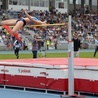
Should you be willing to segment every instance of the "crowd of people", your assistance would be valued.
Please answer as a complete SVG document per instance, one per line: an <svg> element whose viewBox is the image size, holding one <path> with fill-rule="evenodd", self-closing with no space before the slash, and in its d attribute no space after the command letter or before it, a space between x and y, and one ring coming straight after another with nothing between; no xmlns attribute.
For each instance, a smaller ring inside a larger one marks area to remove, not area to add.
<svg viewBox="0 0 98 98"><path fill-rule="evenodd" d="M79 39L81 44L80 48L88 48L89 44L94 44L95 37L98 31L98 26L97 28L98 22L98 17L96 13L97 12L92 11L88 11L88 13L83 13L82 9L76 9L76 11L72 11L71 13L72 17L72 34L73 36L74 32L77 32L78 36ZM47 26L49 27L37 28L36 27L30 28L27 29L34 31L36 35L37 33L38 35L38 36L46 40L47 48L46 47L47 51L49 49L48 46L50 45L54 45L55 49L57 49L57 45L60 41L64 40L62 41L67 41L68 39L68 26ZM68 22L68 13L61 13L57 11L59 10L54 9L50 11L45 11L35 10L31 11L30 14L31 15L38 18L39 20L44 21L45 21L46 19L47 23L51 24L56 23L61 23ZM7 32L4 32L0 33L3 39L4 36L4 41L6 36L6 42L9 43L7 42L13 43L13 38L11 37L10 36ZM19 15L24 16L24 13L21 13L21 10L19 14L18 12L16 19L17 18L21 16ZM9 11L9 12L13 17L13 13Z"/></svg>
<svg viewBox="0 0 98 98"><path fill-rule="evenodd" d="M98 30L97 23L98 25L98 18L95 12L92 11L92 13L86 13L88 14L84 13L86 14L80 13L83 12L79 9L77 9L74 15L73 11L74 12L73 10L72 15L72 35L75 32L79 33L78 34L78 36L82 44L81 43L81 48L89 48L89 44L94 44L94 38ZM56 40L57 38L57 41L61 40L65 40L66 41L68 37L68 27L66 26L67 27L63 26L50 26L52 27L43 28L43 30L39 30L39 31L34 29L32 29L36 32L37 31L39 32L37 33L42 32L43 36L46 37L48 37L46 38L51 40L49 41L53 41L55 37ZM61 14L61 13L56 10L55 10L52 12L44 11L46 12L34 11L32 12L33 14L34 15L40 19L42 20L45 19L50 23L57 23L66 22L68 19L68 14L66 13ZM46 32L46 34L44 33L43 32Z"/></svg>

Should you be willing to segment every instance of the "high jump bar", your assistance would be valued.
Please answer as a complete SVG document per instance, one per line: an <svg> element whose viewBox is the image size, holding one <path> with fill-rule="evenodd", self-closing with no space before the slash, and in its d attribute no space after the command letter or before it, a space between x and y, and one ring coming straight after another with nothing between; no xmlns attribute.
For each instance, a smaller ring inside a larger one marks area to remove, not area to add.
<svg viewBox="0 0 98 98"><path fill-rule="evenodd" d="M41 27L54 26L65 26L69 24L67 23L58 23L54 24L48 24L36 25L27 25L24 27ZM11 26L9 27L13 27L15 26ZM2 25L1 24L1 26L2 26Z"/></svg>
<svg viewBox="0 0 98 98"><path fill-rule="evenodd" d="M48 24L36 25L32 25L29 27L37 27L40 26L38 27L49 26L64 26L65 24L65 26L69 24L66 23L58 23L54 24Z"/></svg>

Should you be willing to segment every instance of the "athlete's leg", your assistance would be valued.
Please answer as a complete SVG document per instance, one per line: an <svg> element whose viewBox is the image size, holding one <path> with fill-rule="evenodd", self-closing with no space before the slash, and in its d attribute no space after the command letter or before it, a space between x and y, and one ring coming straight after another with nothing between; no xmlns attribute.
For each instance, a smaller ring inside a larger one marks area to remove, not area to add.
<svg viewBox="0 0 98 98"><path fill-rule="evenodd" d="M8 19L10 20L5 20L0 22L0 25L4 25L5 24L10 26L14 26L15 25L17 20L15 19Z"/></svg>
<svg viewBox="0 0 98 98"><path fill-rule="evenodd" d="M11 36L15 36L14 35L12 32L12 30L10 26L4 24L4 25L1 26L5 29L6 29Z"/></svg>
<svg viewBox="0 0 98 98"><path fill-rule="evenodd" d="M14 27L13 26L12 32L14 33L21 29L22 29L23 25L23 21L18 21Z"/></svg>
<svg viewBox="0 0 98 98"><path fill-rule="evenodd" d="M17 40L20 41L21 39L18 33L18 30L21 29L22 29L23 25L23 21L18 21L14 27L13 26L12 32Z"/></svg>
<svg viewBox="0 0 98 98"><path fill-rule="evenodd" d="M5 25L4 23L3 27L8 31L11 36L15 36L15 37L19 42L21 40L19 34L18 35L18 30L22 28L23 26L23 21L18 21L14 27L13 28L12 30L8 25Z"/></svg>

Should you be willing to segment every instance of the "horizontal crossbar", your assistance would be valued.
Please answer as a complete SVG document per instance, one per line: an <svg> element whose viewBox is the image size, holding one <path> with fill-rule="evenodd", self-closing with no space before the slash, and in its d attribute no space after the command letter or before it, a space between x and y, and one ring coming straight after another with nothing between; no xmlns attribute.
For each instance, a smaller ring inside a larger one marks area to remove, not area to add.
<svg viewBox="0 0 98 98"><path fill-rule="evenodd" d="M54 26L67 26L69 24L67 23L58 23L54 24L48 24L36 25L27 25L24 27L41 27ZM11 26L9 27L13 27L15 26ZM1 26L2 26L2 25L1 24Z"/></svg>

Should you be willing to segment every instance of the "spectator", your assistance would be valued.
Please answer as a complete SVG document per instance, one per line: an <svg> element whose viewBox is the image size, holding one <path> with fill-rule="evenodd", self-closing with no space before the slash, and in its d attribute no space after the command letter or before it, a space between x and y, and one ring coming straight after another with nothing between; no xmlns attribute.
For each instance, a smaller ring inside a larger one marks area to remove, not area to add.
<svg viewBox="0 0 98 98"><path fill-rule="evenodd" d="M48 38L46 41L47 50L49 50L50 42L50 40Z"/></svg>
<svg viewBox="0 0 98 98"><path fill-rule="evenodd" d="M95 40L95 45L96 45L94 54L94 58L96 55L97 50L98 52L98 35Z"/></svg>
<svg viewBox="0 0 98 98"><path fill-rule="evenodd" d="M53 38L55 50L57 50L57 38L58 37L54 36L54 40Z"/></svg>
<svg viewBox="0 0 98 98"><path fill-rule="evenodd" d="M19 52L21 45L19 41L17 40L15 40L13 47L14 45L14 53L15 53L17 60L19 57Z"/></svg>
<svg viewBox="0 0 98 98"><path fill-rule="evenodd" d="M33 58L37 58L38 45L38 41L44 41L42 39L38 39L38 35L36 34L35 33L34 38L32 42L32 48Z"/></svg>
<svg viewBox="0 0 98 98"><path fill-rule="evenodd" d="M73 40L72 38L74 45L74 57L79 57L79 53L80 45L80 41L78 37L78 34L75 32L73 36Z"/></svg>
<svg viewBox="0 0 98 98"><path fill-rule="evenodd" d="M26 43L25 39L22 44L23 44L23 50L27 50L26 49L28 50L28 48L26 44Z"/></svg>

